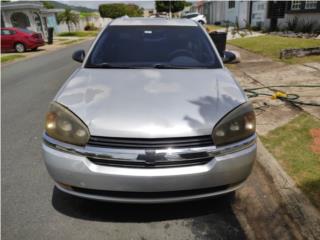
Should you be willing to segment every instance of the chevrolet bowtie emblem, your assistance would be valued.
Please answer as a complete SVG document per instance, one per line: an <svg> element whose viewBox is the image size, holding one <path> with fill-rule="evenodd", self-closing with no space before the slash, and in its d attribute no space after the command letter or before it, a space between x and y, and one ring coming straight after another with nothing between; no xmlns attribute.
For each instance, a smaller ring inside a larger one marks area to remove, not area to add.
<svg viewBox="0 0 320 240"><path fill-rule="evenodd" d="M146 165L155 165L157 161L162 160L166 160L165 155L165 153L156 153L156 151L154 150L147 150L146 149L145 154L139 154L137 158L137 160L144 160Z"/></svg>

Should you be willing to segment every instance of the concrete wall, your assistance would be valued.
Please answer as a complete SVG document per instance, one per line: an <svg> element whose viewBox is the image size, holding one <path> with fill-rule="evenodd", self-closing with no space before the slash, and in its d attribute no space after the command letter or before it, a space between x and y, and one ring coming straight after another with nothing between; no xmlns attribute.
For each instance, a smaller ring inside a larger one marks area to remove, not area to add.
<svg viewBox="0 0 320 240"><path fill-rule="evenodd" d="M235 23L237 20L238 18L238 22L241 29L242 28L246 26L246 21L248 21L249 13L249 6L250 2L248 1L236 1L235 3L235 7L233 8L229 8L229 6L228 2L226 2L225 7L226 16L226 20L232 23Z"/></svg>
<svg viewBox="0 0 320 240"><path fill-rule="evenodd" d="M260 22L262 26L262 27L266 29L270 28L270 19L267 18L268 6L268 2L266 1L253 1L252 16L251 26L257 26ZM313 12L305 13L293 13L289 12L291 13L285 13L285 16L282 18L278 18L278 25L280 29L286 27L288 22L289 21L295 17L298 17L301 22L304 18L304 20L309 21L314 21L319 28L320 26L320 13L311 13Z"/></svg>
<svg viewBox="0 0 320 240"><path fill-rule="evenodd" d="M224 1L213 1L211 2L207 2L205 8L209 10L205 11L204 10L208 23L213 24L216 22L221 22L221 23L225 21L226 17L225 4L227 3Z"/></svg>
<svg viewBox="0 0 320 240"><path fill-rule="evenodd" d="M208 23L213 24L216 22L220 22L222 23L226 21L233 23L234 23L238 20L239 24L241 28L246 26L246 22L248 21L249 13L249 8L250 2L248 1L236 1L235 3L235 7L233 8L229 8L229 6L228 1L210 1L203 3L202 7L199 8L198 11L203 14L207 17Z"/></svg>
<svg viewBox="0 0 320 240"><path fill-rule="evenodd" d="M105 27L111 20L112 19L106 18L102 18L99 16L95 17L81 18L78 24L76 25L71 24L71 31L83 31L87 23L94 24L94 26L95 26L100 29ZM67 24L63 23L61 23L55 28L55 32L58 33L64 32L68 32L68 28Z"/></svg>

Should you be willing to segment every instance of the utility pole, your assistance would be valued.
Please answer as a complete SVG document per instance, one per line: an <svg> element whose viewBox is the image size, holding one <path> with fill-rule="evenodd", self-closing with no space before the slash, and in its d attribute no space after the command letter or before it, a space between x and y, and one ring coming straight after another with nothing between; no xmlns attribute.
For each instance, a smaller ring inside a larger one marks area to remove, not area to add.
<svg viewBox="0 0 320 240"><path fill-rule="evenodd" d="M169 0L169 18L171 19L172 18L171 5L171 0Z"/></svg>

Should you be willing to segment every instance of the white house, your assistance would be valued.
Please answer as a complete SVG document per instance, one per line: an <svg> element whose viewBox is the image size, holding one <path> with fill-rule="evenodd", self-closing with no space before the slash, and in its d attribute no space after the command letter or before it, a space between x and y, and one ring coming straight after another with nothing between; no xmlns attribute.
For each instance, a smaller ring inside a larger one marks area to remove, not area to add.
<svg viewBox="0 0 320 240"><path fill-rule="evenodd" d="M301 21L308 21L312 22L320 28L320 1L315 1L310 0L306 1L253 1L252 8L251 25L254 26L260 25L264 28L269 29L281 28L285 27L290 20L296 17Z"/></svg>
<svg viewBox="0 0 320 240"><path fill-rule="evenodd" d="M203 3L201 8L202 14L204 14L206 16L207 20L209 23L220 24L226 20L226 2L224 1L209 1Z"/></svg>
<svg viewBox="0 0 320 240"><path fill-rule="evenodd" d="M240 28L242 28L246 26L248 24L250 24L250 8L251 2L249 1L225 1L225 7L226 11L225 16L225 21L233 23L238 23Z"/></svg>
<svg viewBox="0 0 320 240"><path fill-rule="evenodd" d="M316 27L316 25L320 26L320 1L315 0L301 1L245 1L241 0L237 1L232 1L198 1L193 4L193 9L205 15L209 23L214 24L223 24L227 22L232 23L239 23L240 28L246 27L247 23L253 26L260 26L266 29L275 29L278 27L285 27L289 20L297 16L302 21L312 21Z"/></svg>
<svg viewBox="0 0 320 240"><path fill-rule="evenodd" d="M240 27L245 27L250 18L250 1L202 1L196 3L195 6L197 6L197 11L205 15L209 23L214 24L223 24L229 22L235 24L237 21Z"/></svg>
<svg viewBox="0 0 320 240"><path fill-rule="evenodd" d="M45 39L48 35L48 18L52 22L55 17L54 13L48 9L44 8L42 4L38 2L34 2L30 1L31 2L3 2L1 8L1 26L6 27L14 27L25 28L42 34Z"/></svg>

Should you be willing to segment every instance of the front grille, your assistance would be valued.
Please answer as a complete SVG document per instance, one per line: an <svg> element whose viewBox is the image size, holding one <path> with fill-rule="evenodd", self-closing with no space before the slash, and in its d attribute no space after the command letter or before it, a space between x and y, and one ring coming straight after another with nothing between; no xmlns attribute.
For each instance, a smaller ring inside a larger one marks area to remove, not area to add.
<svg viewBox="0 0 320 240"><path fill-rule="evenodd" d="M175 161L163 159L161 160L157 160L150 162L142 160L131 160L109 159L105 159L99 158L87 157L88 159L89 160L95 164L103 166L121 167L136 168L159 168L178 167L182 167L198 165L205 164L212 160L212 157L210 157L206 156L206 157L190 159L177 160Z"/></svg>
<svg viewBox="0 0 320 240"><path fill-rule="evenodd" d="M182 148L201 147L212 146L213 142L211 136L207 135L207 136L186 137L174 138L152 138L148 139L144 138L121 138L109 137L91 136L89 140L88 145L98 147L118 148L133 149L153 149L176 148Z"/></svg>
<svg viewBox="0 0 320 240"><path fill-rule="evenodd" d="M203 147L212 146L213 144L211 136L184 137L182 138L156 138L151 139L133 138L123 138L105 137L91 136L88 145L90 146L108 148L145 150L145 153L139 155L134 159L120 159L109 156L111 157L88 156L87 159L95 164L105 166L140 168L158 168L181 167L205 164L212 160L213 157L208 155L205 151L201 152L184 154L182 153L175 158L169 157L165 154L155 154L153 150L170 148L175 149L180 148Z"/></svg>

